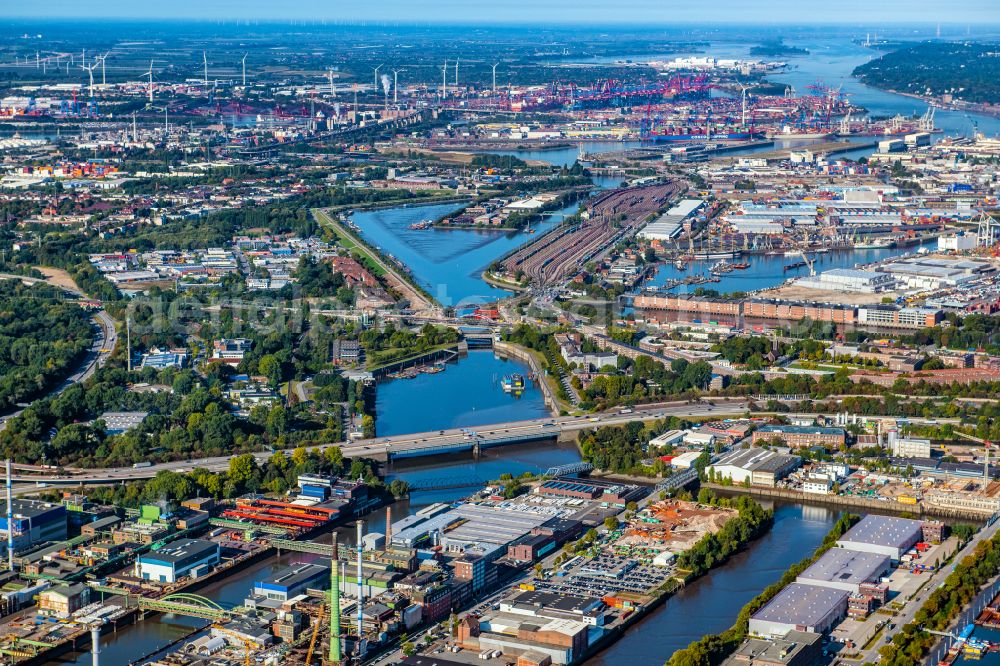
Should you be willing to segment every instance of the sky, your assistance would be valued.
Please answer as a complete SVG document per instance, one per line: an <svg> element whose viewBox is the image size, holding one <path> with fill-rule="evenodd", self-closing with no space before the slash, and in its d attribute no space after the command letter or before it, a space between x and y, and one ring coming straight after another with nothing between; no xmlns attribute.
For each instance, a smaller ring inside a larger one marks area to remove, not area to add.
<svg viewBox="0 0 1000 666"><path fill-rule="evenodd" d="M1000 0L709 0L475 0L294 0L290 3L271 0L172 0L168 2L144 2L137 0L101 0L97 3L77 0L47 0L38 3L13 0L4 0L0 5L0 18L160 18L216 20L317 20L351 22L454 23L611 23L643 25L689 22L708 23L826 23L869 24L881 22L917 23L1000 24Z"/></svg>

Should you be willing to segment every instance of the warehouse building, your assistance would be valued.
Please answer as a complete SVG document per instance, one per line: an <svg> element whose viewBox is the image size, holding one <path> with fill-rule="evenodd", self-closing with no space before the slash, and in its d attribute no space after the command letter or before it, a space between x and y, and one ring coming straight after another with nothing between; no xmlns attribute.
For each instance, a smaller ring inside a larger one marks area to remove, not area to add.
<svg viewBox="0 0 1000 666"><path fill-rule="evenodd" d="M879 270L891 275L897 280L914 289L935 290L948 287L955 287L989 274L995 273L996 269L988 262L960 259L925 257L914 257L882 265Z"/></svg>
<svg viewBox="0 0 1000 666"><path fill-rule="evenodd" d="M797 577L795 582L845 591L859 594L862 584L876 582L890 568L891 562L889 557L882 554L839 548L833 548L824 553L820 558Z"/></svg>
<svg viewBox="0 0 1000 666"><path fill-rule="evenodd" d="M851 550L885 555L897 562L905 552L922 538L922 521L901 518L875 515L868 515L857 524L836 542L839 547Z"/></svg>
<svg viewBox="0 0 1000 666"><path fill-rule="evenodd" d="M820 634L797 631L791 631L784 638L768 640L753 638L747 638L732 655L722 662L723 666L812 666L820 662L822 649Z"/></svg>
<svg viewBox="0 0 1000 666"><path fill-rule="evenodd" d="M797 583L792 583L786 587L761 609L751 616L749 624L749 632L753 635L767 637L784 637L793 631L804 631L823 634L831 629L846 613L849 593L842 590Z"/></svg>
<svg viewBox="0 0 1000 666"><path fill-rule="evenodd" d="M800 465L802 459L797 456L784 454L760 448L750 448L731 451L707 468L711 477L718 480L729 479L735 484L750 483L754 485L775 486L777 481L785 477Z"/></svg>
<svg viewBox="0 0 1000 666"><path fill-rule="evenodd" d="M182 539L163 547L140 556L136 562L136 575L144 580L166 583L173 583L187 574L194 578L209 572L220 560L220 547L218 543L199 539Z"/></svg>
<svg viewBox="0 0 1000 666"><path fill-rule="evenodd" d="M889 274L863 270L842 268L825 271L819 275L806 277L795 281L798 286L814 289L833 291L863 293L878 293L892 290L895 286L895 280Z"/></svg>

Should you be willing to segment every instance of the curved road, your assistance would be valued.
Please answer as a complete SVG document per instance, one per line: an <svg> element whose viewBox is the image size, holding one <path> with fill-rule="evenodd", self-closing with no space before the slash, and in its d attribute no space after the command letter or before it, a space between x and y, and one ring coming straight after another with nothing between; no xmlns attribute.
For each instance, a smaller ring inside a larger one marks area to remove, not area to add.
<svg viewBox="0 0 1000 666"><path fill-rule="evenodd" d="M114 319L103 310L97 310L91 318L98 329L98 333L95 337L83 361L72 374L66 377L60 384L49 391L44 397L51 397L59 394L73 384L83 382L93 374L97 369L105 364L117 343L117 334ZM28 284L46 283L56 287L75 298L87 298L82 292L60 285L54 285L46 279L5 273L0 273L0 279L16 279ZM6 427L7 421L23 412L25 408L21 408L13 412L3 415L0 419L0 430Z"/></svg>

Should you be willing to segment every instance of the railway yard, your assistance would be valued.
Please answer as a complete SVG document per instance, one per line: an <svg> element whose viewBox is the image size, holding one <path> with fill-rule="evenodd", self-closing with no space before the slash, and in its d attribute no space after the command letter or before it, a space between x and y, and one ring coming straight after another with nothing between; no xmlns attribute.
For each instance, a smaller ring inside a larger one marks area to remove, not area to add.
<svg viewBox="0 0 1000 666"><path fill-rule="evenodd" d="M523 273L538 285L555 284L580 270L587 262L600 256L619 240L630 237L646 222L648 217L664 207L683 190L680 182L672 182L614 190L599 196L588 203L582 214L584 220L577 225L563 225L517 251L502 262L503 271L512 276Z"/></svg>

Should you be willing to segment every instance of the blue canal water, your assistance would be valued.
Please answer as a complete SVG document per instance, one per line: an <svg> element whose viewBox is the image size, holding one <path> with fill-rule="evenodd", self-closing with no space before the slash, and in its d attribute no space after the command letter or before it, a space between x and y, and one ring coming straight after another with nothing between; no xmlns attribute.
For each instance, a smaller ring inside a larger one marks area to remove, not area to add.
<svg viewBox="0 0 1000 666"><path fill-rule="evenodd" d="M445 204L433 206L400 207L355 213L352 219L367 240L400 260L411 269L413 277L442 305L455 306L492 301L509 296L510 292L487 284L481 277L482 272L496 259L530 241L562 220L562 215L575 213L579 205L575 203L550 215L545 221L533 226L536 233L457 229L437 229L413 230L410 225L425 220L435 220L460 208L462 204Z"/></svg>
<svg viewBox="0 0 1000 666"><path fill-rule="evenodd" d="M412 379L393 379L380 382L377 387L376 410L376 427L379 437L459 427L467 427L518 420L543 418L549 415L541 390L534 381L526 381L526 390L517 396L503 392L500 382L505 374L520 373L526 377L531 369L521 361L496 357L492 351L478 350L445 365L445 371L434 374L421 374Z"/></svg>
<svg viewBox="0 0 1000 666"><path fill-rule="evenodd" d="M624 664L639 666L661 666L676 651L707 634L721 632L732 625L743 605L780 578L789 567L811 553L821 542L839 516L838 512L824 508L779 503L775 508L775 522L770 532L756 541L745 551L733 557L724 565L686 587L630 630L616 643L586 662L586 666L617 666Z"/></svg>

